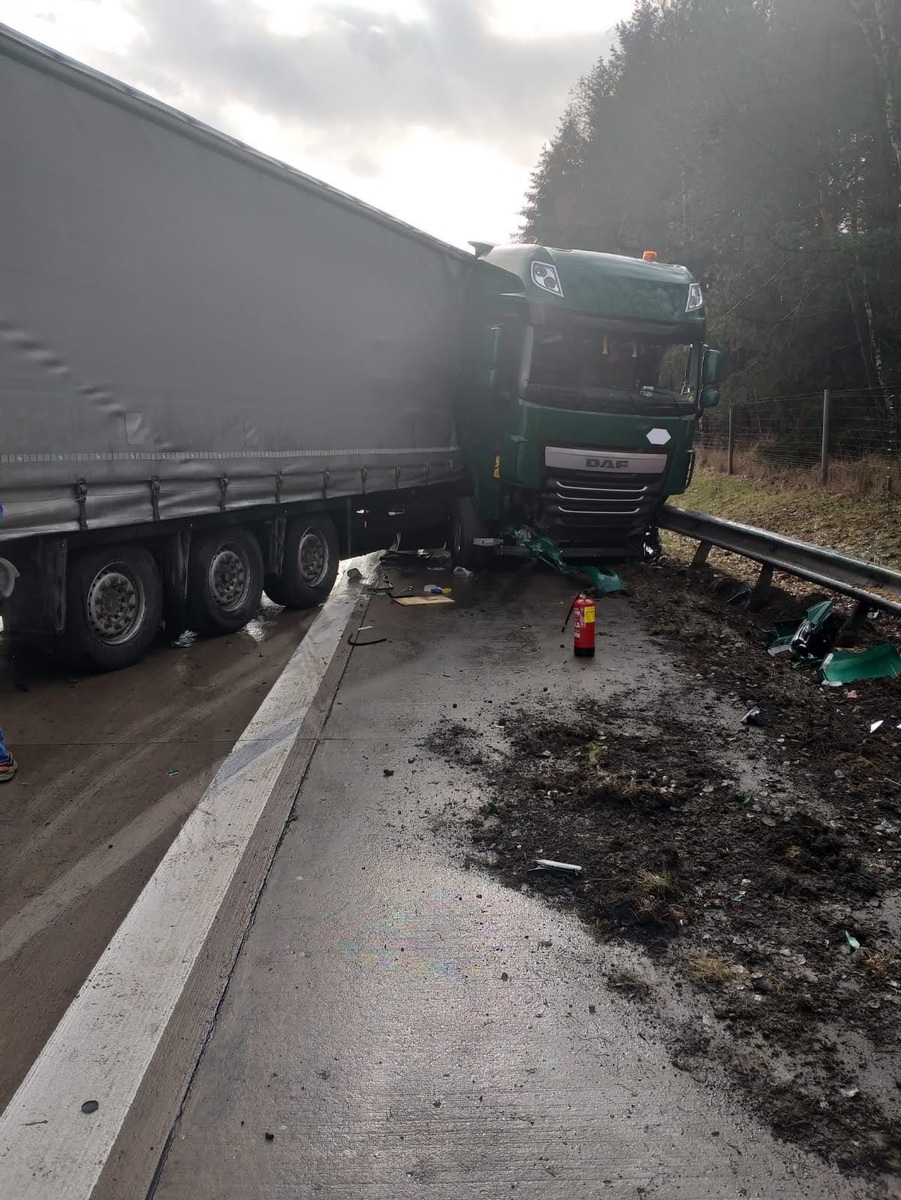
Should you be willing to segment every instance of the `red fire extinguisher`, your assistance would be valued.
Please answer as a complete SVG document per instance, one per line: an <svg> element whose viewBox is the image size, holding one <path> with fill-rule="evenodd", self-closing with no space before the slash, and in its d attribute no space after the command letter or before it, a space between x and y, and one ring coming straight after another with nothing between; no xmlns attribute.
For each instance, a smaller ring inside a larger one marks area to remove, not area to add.
<svg viewBox="0 0 901 1200"><path fill-rule="evenodd" d="M564 631L571 615L573 619L573 630L574 636L573 647L575 656L582 657L592 657L595 653L596 627L596 601L580 593L573 602L563 627Z"/></svg>

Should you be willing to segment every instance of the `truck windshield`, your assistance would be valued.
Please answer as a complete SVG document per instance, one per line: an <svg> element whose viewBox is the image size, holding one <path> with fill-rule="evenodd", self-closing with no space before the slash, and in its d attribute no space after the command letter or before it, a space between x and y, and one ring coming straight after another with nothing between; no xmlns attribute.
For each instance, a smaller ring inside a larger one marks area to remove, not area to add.
<svg viewBox="0 0 901 1200"><path fill-rule="evenodd" d="M599 389L623 393L640 393L643 388L660 389L680 395L689 391L691 384L691 347L642 336L632 339L620 333L608 335L596 329L577 327L549 329L535 328L528 383L531 388L573 389L583 392Z"/></svg>

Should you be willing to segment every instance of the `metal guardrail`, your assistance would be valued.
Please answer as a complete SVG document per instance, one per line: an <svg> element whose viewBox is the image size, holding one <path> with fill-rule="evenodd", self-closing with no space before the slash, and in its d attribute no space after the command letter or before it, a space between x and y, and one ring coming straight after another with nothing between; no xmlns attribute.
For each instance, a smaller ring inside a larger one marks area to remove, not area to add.
<svg viewBox="0 0 901 1200"><path fill-rule="evenodd" d="M856 599L861 605L901 614L901 573L818 546L758 528L667 505L663 508L659 523L661 528L698 540L700 544L692 565L697 566L704 562L713 545L762 564L761 576L754 591L754 600L761 600L769 588L773 571L784 572Z"/></svg>

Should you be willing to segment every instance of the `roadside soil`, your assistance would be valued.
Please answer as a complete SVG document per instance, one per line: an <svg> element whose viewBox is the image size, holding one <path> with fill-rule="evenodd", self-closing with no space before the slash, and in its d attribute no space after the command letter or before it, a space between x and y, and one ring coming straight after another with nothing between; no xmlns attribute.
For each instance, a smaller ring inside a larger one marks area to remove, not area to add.
<svg viewBox="0 0 901 1200"><path fill-rule="evenodd" d="M472 724L442 724L426 745L477 778L486 799L464 830L464 850L473 866L581 918L599 941L633 947L636 971L610 970L607 984L633 998L668 1043L673 1063L715 1086L731 1086L778 1137L806 1148L849 1174L869 1176L880 1195L901 1195L901 1062L898 1035L901 995L901 727L901 680L874 681L831 690L818 684L815 671L767 654L767 631L776 621L799 618L820 596L800 586L775 594L764 613L750 614L727 602L736 594L736 581L709 567L694 575L676 558L655 568L634 565L622 574L661 656L679 664L678 683L661 697L612 702L573 695L569 705L552 709L538 697L527 697L482 733ZM883 618L862 628L859 646L901 638L901 623ZM536 857L580 865L579 877L533 869ZM767 725L749 728L741 718L758 705Z"/></svg>

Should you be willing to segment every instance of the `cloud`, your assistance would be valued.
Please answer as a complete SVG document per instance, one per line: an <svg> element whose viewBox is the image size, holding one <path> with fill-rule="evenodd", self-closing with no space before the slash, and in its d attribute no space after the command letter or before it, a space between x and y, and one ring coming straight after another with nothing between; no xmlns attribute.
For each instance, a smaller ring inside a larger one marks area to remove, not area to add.
<svg viewBox="0 0 901 1200"><path fill-rule="evenodd" d="M104 52L98 65L216 125L230 108L252 109L301 136L312 153L358 170L372 169L384 150L419 130L496 147L508 160L531 161L542 141L553 133L571 87L607 47L610 40L581 31L543 41L507 37L492 24L483 0L421 0L418 20L350 3L314 4L302 32L289 35L275 27L255 0L130 0L128 10L140 30L124 53Z"/></svg>

